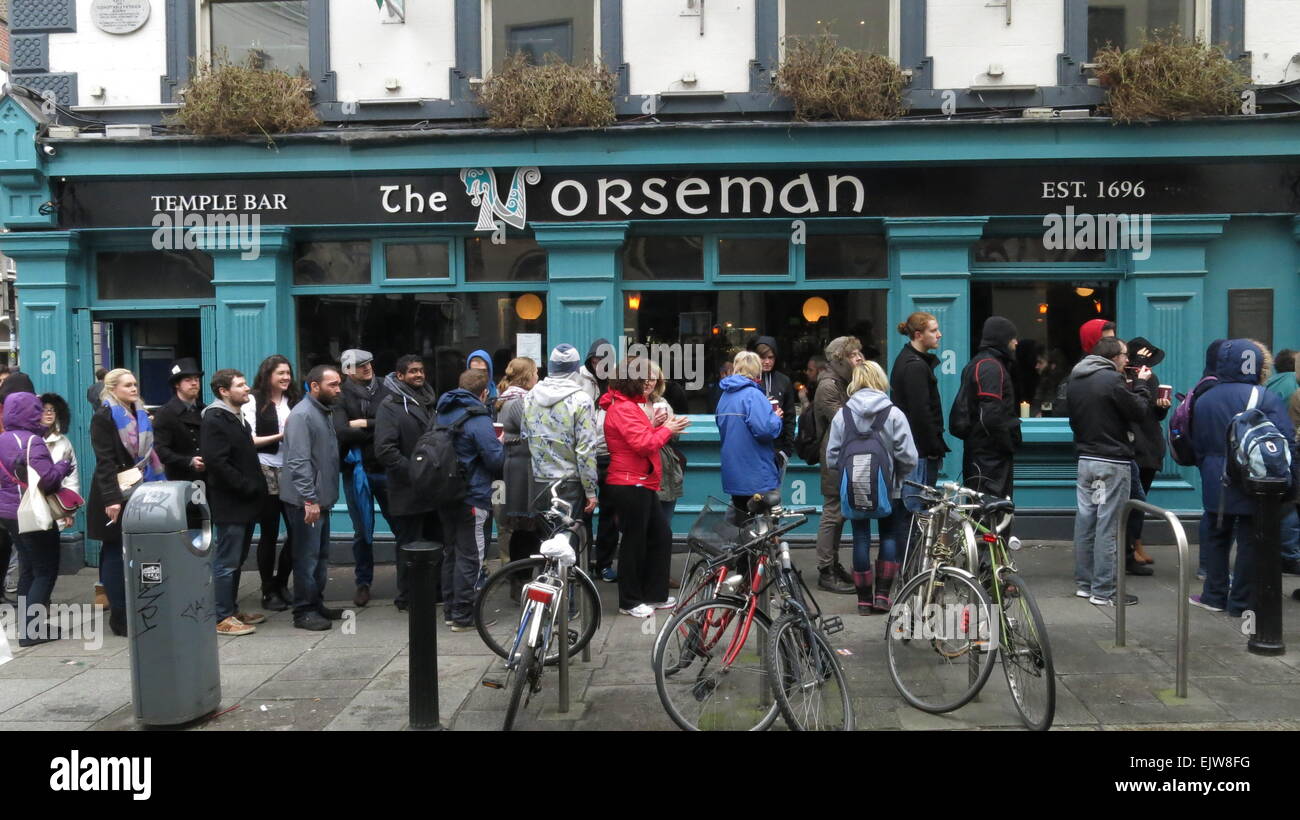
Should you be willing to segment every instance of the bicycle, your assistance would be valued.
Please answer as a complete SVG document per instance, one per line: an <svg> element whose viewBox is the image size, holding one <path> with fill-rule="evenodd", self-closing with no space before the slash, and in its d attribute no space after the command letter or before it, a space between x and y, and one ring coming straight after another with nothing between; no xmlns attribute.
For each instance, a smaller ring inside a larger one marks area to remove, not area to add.
<svg viewBox="0 0 1300 820"><path fill-rule="evenodd" d="M789 561L789 547L779 537L805 523L811 509L782 510L778 492L754 496L747 505L755 516L740 527L742 541L732 551L736 571L719 585L719 596L687 606L668 623L657 638L652 659L660 699L672 720L683 730L766 730L780 714L793 729L853 729L854 718L843 671L825 637L843 629L840 618L823 618L805 583ZM780 614L774 623L761 606L771 589L780 599ZM829 689L836 690L828 700L821 696ZM748 581L731 581L736 574Z"/></svg>
<svg viewBox="0 0 1300 820"><path fill-rule="evenodd" d="M928 566L905 583L885 624L890 677L899 692L912 706L935 714L955 710L976 697L992 673L994 655L999 655L1020 720L1031 730L1049 729L1055 708L1055 681L1049 641L1040 610L1009 556L1020 542L1004 536L1014 510L1014 502L976 492L949 482L937 489L907 482L921 490L929 502L956 516L961 525L966 560L961 567L953 562L958 553L941 540L928 543ZM984 522L1003 519L992 527Z"/></svg>

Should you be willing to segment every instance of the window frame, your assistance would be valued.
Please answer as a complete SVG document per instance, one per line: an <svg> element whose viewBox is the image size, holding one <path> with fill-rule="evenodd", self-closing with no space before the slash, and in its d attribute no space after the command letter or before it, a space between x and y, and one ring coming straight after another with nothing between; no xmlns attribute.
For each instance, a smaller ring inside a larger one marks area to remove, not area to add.
<svg viewBox="0 0 1300 820"><path fill-rule="evenodd" d="M479 38L480 45L479 64L473 76L480 80L489 76L492 70L492 63L494 28L492 13L492 5L495 0L476 0L479 4ZM592 6L592 15L591 19L592 33L591 53L594 60L601 61L604 56L602 52L603 27L602 6L611 0L587 0ZM580 53L580 44L575 40L573 45L575 54ZM622 0L612 0L620 5ZM619 44L621 60L621 40ZM464 67L474 70L474 66Z"/></svg>
<svg viewBox="0 0 1300 820"><path fill-rule="evenodd" d="M896 63L902 64L902 11L901 0L888 0L889 4L888 15L888 49L885 56ZM787 13L787 9L790 3L798 3L800 0L777 0L777 56L779 62L783 62L785 57L785 48ZM844 0L847 4L851 0Z"/></svg>

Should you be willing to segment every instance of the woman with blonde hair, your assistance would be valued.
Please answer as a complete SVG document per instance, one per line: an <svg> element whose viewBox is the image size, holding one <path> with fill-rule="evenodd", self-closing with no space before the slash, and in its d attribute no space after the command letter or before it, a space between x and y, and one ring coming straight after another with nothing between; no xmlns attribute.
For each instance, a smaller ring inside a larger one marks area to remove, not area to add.
<svg viewBox="0 0 1300 820"><path fill-rule="evenodd" d="M101 570L110 607L109 625L114 634L126 636L126 600L121 523L122 509L130 492L141 483L165 480L164 469L155 451L152 425L139 394L139 384L131 371L118 367L105 375L100 407L92 417L90 426L91 442L95 457L95 466L86 507L88 537L101 541Z"/></svg>
<svg viewBox="0 0 1300 820"><path fill-rule="evenodd" d="M531 505L533 492L532 481L531 455L528 443L522 436L524 398L538 381L537 367L531 358L519 357L510 361L498 386L499 397L495 403L496 418L502 427L505 456L503 466L505 502L493 508L498 530L498 549L502 563L528 557L537 552L541 541L534 530L535 520Z"/></svg>
<svg viewBox="0 0 1300 820"><path fill-rule="evenodd" d="M891 607L890 587L899 569L899 540L907 535L899 530L909 517L901 500L903 482L916 467L918 459L907 416L888 399L889 384L882 367L869 360L855 367L848 389L849 397L844 407L832 420L826 451L826 465L832 469L840 469L841 454L853 436L868 437L877 426L887 450L894 456L893 481L888 493L893 502L891 514L879 519L879 550L874 572L870 560L871 533L870 518L850 519L853 537L853 582L857 592L859 616L888 611ZM849 510L849 504L841 497L841 510Z"/></svg>

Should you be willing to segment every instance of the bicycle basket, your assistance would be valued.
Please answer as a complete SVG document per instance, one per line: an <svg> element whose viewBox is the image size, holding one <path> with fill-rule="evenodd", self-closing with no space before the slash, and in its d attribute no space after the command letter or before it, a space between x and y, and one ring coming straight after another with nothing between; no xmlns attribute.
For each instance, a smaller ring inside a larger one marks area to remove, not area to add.
<svg viewBox="0 0 1300 820"><path fill-rule="evenodd" d="M739 544L741 528L736 521L738 516L744 518L747 514L740 513L729 503L710 496L688 533L687 539L689 548L717 557Z"/></svg>

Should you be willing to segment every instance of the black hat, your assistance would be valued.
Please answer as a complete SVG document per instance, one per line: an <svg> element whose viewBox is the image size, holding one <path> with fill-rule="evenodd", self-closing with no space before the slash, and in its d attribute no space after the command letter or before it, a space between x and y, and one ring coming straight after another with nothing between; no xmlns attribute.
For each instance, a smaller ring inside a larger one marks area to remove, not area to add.
<svg viewBox="0 0 1300 820"><path fill-rule="evenodd" d="M1130 365L1134 367L1153 367L1161 363L1165 356L1164 351L1158 348L1142 337L1135 337L1128 341L1128 352Z"/></svg>
<svg viewBox="0 0 1300 820"><path fill-rule="evenodd" d="M169 383L173 385L182 378L190 376L199 377L203 377L203 371L195 359L191 358L183 358L175 361L170 369Z"/></svg>

